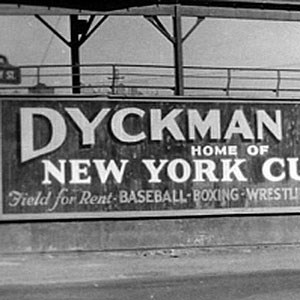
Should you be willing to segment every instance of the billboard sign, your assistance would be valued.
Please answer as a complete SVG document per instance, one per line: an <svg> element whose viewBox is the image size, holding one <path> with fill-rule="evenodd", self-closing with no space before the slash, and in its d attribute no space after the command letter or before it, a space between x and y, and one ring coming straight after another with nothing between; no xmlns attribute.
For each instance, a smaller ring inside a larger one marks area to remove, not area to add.
<svg viewBox="0 0 300 300"><path fill-rule="evenodd" d="M274 212L288 212L300 209L300 102L275 101L269 102L258 101L193 99L146 100L74 99L1 99L2 146L1 219L79 218L84 217L97 218L223 214Z"/></svg>

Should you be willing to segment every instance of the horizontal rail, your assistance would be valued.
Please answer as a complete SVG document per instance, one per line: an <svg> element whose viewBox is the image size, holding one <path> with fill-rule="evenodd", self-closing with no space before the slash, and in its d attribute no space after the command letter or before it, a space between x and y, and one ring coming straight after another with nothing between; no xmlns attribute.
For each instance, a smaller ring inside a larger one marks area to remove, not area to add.
<svg viewBox="0 0 300 300"><path fill-rule="evenodd" d="M166 65L144 64L119 64L100 63L96 64L84 64L80 65L80 74L73 74L73 76L80 76L80 85L76 87L72 86L72 66L66 64L60 65L26 65L20 67L21 71L22 82L18 85L4 84L0 84L0 93L45 94L53 94L57 92L61 94L71 94L74 88L79 89L81 93L86 94L132 95L159 96L171 96L174 92L174 67ZM271 93L269 94L277 98L286 92L298 94L300 91L300 69L282 69L268 68L234 67L190 66L184 66L184 89L185 95L202 95L203 91L210 91L212 94L221 92L222 95L229 96L234 92L245 92L248 94L252 92Z"/></svg>

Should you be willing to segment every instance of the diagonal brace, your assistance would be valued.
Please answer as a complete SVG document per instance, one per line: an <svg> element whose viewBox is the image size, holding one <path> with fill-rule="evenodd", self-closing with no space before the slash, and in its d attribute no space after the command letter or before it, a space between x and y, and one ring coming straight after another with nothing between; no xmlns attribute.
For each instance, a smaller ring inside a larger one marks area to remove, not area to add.
<svg viewBox="0 0 300 300"><path fill-rule="evenodd" d="M184 42L195 30L204 19L205 18L199 17L198 17L195 23L191 28L182 39L182 42Z"/></svg>
<svg viewBox="0 0 300 300"><path fill-rule="evenodd" d="M174 44L175 43L175 39L174 38L168 31L163 24L159 19L157 16L144 16L148 21L164 35L168 40Z"/></svg>
<svg viewBox="0 0 300 300"><path fill-rule="evenodd" d="M95 26L90 30L90 29L95 18L95 15L94 15L90 17L87 24L87 28L86 32L83 33L79 41L78 42L77 46L80 46L84 44L92 35L104 22L108 17L108 15L105 16L101 18ZM69 41L61 34L51 25L44 19L39 15L35 15L36 18L43 24L61 40L68 46L71 47L71 41Z"/></svg>
<svg viewBox="0 0 300 300"><path fill-rule="evenodd" d="M71 43L66 39L52 26L45 20L39 15L35 15L36 18L42 23L51 31L61 40L67 45L70 47Z"/></svg>
<svg viewBox="0 0 300 300"><path fill-rule="evenodd" d="M79 44L80 46L85 43L98 28L107 20L108 16L108 15L103 16L92 29L90 29L95 18L95 15L94 15L92 16L91 16L88 22L87 28L88 28L86 33L82 35L81 39L79 40Z"/></svg>

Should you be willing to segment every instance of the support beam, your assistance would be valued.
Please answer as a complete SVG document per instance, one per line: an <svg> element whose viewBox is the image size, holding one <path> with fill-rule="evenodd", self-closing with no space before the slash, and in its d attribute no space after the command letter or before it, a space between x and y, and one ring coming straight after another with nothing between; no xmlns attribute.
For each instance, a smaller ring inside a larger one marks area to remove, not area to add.
<svg viewBox="0 0 300 300"><path fill-rule="evenodd" d="M92 24L95 18L95 14L90 16L89 20L79 19L79 15L70 15L70 42L64 37L54 28L45 20L39 15L35 15L36 18L69 47L71 51L71 57L72 79L72 92L75 94L79 94L81 90L80 69L80 48L92 35L104 22L108 17L108 15L102 17L91 30Z"/></svg>
<svg viewBox="0 0 300 300"><path fill-rule="evenodd" d="M174 94L177 96L183 96L184 94L184 82L183 61L183 49L182 30L181 17L180 6L175 4L174 9L173 23L174 41L174 54L175 76L175 89Z"/></svg>
<svg viewBox="0 0 300 300"><path fill-rule="evenodd" d="M173 34L169 33L167 29L160 20L157 16L152 16L144 15L145 19L149 21L155 28L173 44L174 54L174 67L175 71L174 73L175 81L175 85L174 94L178 96L184 95L184 75L183 52L183 44L187 39L195 30L204 19L205 18L198 17L195 24L191 27L184 37L182 35L182 16L181 12L182 8L180 5L176 5L172 8L174 9L172 16L173 15L172 19L173 23Z"/></svg>
<svg viewBox="0 0 300 300"><path fill-rule="evenodd" d="M80 58L79 47L80 49L79 40L79 27L78 29L79 24L78 15L71 15L70 18L70 38L71 36L70 44L71 52L72 84L72 90L73 94L80 94L80 87L81 83L80 76Z"/></svg>

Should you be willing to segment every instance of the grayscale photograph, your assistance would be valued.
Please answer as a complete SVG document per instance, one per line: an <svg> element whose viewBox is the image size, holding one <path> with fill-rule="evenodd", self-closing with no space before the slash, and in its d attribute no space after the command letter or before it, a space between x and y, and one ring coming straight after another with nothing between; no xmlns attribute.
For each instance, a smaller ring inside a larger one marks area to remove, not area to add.
<svg viewBox="0 0 300 300"><path fill-rule="evenodd" d="M300 104L300 0L75 0L71 1L39 0L0 0L0 300L300 300Z"/></svg>

